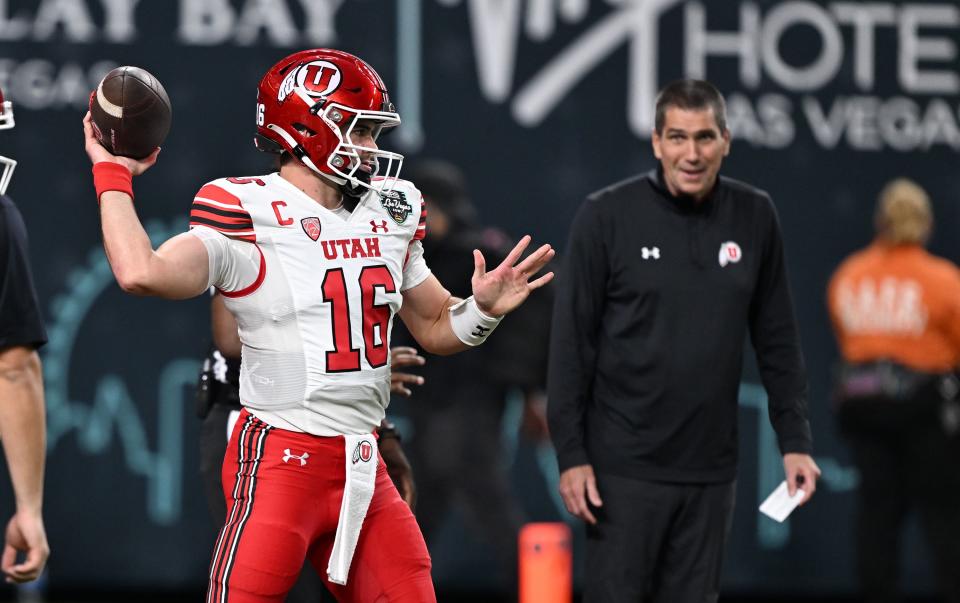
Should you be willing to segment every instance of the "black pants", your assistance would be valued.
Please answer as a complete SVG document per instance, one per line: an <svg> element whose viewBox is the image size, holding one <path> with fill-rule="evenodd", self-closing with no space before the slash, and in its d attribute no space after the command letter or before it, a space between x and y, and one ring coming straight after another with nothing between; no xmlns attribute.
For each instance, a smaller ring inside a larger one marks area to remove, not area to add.
<svg viewBox="0 0 960 603"><path fill-rule="evenodd" d="M914 510L918 513L924 536L932 554L940 592L945 601L960 603L960 461L960 437L947 435L941 422L942 402L933 393L928 399L907 401L867 400L843 404L838 413L841 430L849 442L861 479L858 495L856 530L858 576L864 598L870 603L887 603L899 600L899 565L902 528L908 514Z"/></svg>
<svg viewBox="0 0 960 603"><path fill-rule="evenodd" d="M207 500L215 526L219 529L224 525L226 518L226 501L224 497L222 485L222 467L228 441L226 429L230 413L235 409L225 405L214 405L203 421L201 428L200 451L200 468ZM333 597L327 594L321 579L307 560L295 586L288 594L286 601L290 603L318 603L325 600L332 601Z"/></svg>
<svg viewBox="0 0 960 603"><path fill-rule="evenodd" d="M723 551L731 527L735 498L735 481L716 484L679 484L652 482L604 474L597 477L599 492L604 504L594 512L599 524L587 527L587 540L584 603L712 603L718 601Z"/></svg>

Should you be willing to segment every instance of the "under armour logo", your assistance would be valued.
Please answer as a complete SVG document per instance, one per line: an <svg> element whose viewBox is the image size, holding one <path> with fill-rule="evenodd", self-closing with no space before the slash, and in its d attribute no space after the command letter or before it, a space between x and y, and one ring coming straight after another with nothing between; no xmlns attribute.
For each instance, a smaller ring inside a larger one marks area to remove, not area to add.
<svg viewBox="0 0 960 603"><path fill-rule="evenodd" d="M642 247L642 259L646 260L651 258L656 259L660 259L660 252L659 247L655 247L650 248Z"/></svg>
<svg viewBox="0 0 960 603"><path fill-rule="evenodd" d="M372 232L375 233L379 232L382 229L383 232L388 232L387 224L386 220L381 220L381 224L376 224L375 220L369 220L372 227Z"/></svg>
<svg viewBox="0 0 960 603"><path fill-rule="evenodd" d="M300 466L306 465L309 454L308 452L305 452L301 455L296 455L292 454L290 449L288 448L284 450L284 455L282 458L283 462L287 463L292 459L296 459L300 461Z"/></svg>
<svg viewBox="0 0 960 603"><path fill-rule="evenodd" d="M479 325L475 325L474 330L471 335L475 337L481 337L485 336L490 329Z"/></svg>

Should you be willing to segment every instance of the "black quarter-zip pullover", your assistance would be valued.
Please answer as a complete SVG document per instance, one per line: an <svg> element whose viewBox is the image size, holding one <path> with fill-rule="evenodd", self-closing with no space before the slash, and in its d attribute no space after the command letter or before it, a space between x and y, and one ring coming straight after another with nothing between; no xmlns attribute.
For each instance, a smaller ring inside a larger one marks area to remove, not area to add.
<svg viewBox="0 0 960 603"><path fill-rule="evenodd" d="M563 271L559 274L552 330L549 381L549 420L561 470L589 462L597 471L656 481L703 483L733 480L737 461L737 405L745 335L749 331L769 400L771 420L782 452L811 452L811 438L807 412L805 370L785 267L782 239L775 208L766 192L722 176L709 196L701 202L672 196L663 184L661 172L655 170L590 195L577 214L571 230Z"/></svg>

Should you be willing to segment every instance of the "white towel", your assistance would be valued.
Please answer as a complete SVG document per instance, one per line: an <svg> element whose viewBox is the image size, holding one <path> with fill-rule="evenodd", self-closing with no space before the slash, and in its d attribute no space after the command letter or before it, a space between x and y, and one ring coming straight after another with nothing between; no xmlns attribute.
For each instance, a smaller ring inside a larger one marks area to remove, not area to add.
<svg viewBox="0 0 960 603"><path fill-rule="evenodd" d="M378 460L377 445L374 435L345 435L345 461L346 468L344 490L337 529L327 569L327 573L331 582L342 585L346 584L349 571L364 519L374 492Z"/></svg>

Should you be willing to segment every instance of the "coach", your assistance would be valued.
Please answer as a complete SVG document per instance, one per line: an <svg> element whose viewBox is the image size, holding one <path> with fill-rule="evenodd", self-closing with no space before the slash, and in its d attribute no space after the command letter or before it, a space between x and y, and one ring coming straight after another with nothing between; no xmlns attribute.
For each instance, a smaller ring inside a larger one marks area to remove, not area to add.
<svg viewBox="0 0 960 603"><path fill-rule="evenodd" d="M561 471L560 490L568 511L588 522L584 602L712 602L718 599L723 550L733 513L737 456L737 404L745 334L749 331L770 403L770 419L777 434L790 493L803 486L805 502L813 495L819 471L812 458L805 371L785 268L783 244L775 208L766 192L717 174L730 146L723 96L705 81L683 80L669 84L658 95L652 144L659 168L589 195L574 220L557 292L549 368L549 421Z"/></svg>

